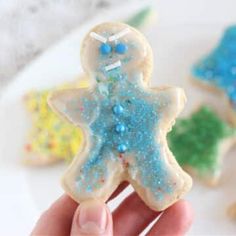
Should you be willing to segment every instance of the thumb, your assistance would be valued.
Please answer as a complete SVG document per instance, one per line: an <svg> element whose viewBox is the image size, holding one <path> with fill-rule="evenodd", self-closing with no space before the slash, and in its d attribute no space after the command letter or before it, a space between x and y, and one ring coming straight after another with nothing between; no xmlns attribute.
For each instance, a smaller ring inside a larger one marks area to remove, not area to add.
<svg viewBox="0 0 236 236"><path fill-rule="evenodd" d="M75 212L73 219L71 231L71 236L112 236L113 234L112 216L106 204L96 200L89 200L91 201L82 202Z"/></svg>

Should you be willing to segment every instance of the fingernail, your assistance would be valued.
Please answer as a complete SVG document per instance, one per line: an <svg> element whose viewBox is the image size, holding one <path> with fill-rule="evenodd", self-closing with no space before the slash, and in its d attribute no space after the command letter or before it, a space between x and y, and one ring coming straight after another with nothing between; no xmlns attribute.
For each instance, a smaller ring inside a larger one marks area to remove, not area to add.
<svg viewBox="0 0 236 236"><path fill-rule="evenodd" d="M105 204L102 203L98 201L89 201L91 202L82 203L79 208L79 215L77 223L78 223L80 229L83 233L90 234L101 234L105 232L107 224L107 213L106 209Z"/></svg>

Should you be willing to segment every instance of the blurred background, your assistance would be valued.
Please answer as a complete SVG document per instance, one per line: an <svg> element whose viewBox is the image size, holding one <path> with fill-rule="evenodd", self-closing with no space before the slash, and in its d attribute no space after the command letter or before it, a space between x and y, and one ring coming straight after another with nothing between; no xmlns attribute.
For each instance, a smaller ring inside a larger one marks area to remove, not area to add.
<svg viewBox="0 0 236 236"><path fill-rule="evenodd" d="M0 1L0 30L1 34L0 41L0 48L1 52L0 59L0 88L4 87L18 71L22 69L24 66L58 40L75 29L78 25L87 21L103 10L108 10L121 5L128 1L120 0L53 0L49 1L43 0L9 0L9 1ZM139 2L142 0L130 0L130 2Z"/></svg>
<svg viewBox="0 0 236 236"><path fill-rule="evenodd" d="M82 76L79 53L81 40L87 31L94 25L104 21L120 21L125 22L139 29L148 39L153 49L154 57L154 68L151 85L155 86L170 85L183 87L187 95L188 102L180 119L189 118L202 104L210 107L219 117L222 126L229 128L234 133L236 128L228 119L228 108L224 98L194 85L192 79L191 68L199 59L206 55L217 46L227 27L236 24L236 0L157 0L153 1L141 0L12 0L6 1L0 0L0 187L0 208L3 213L0 216L0 235L28 235L40 214L57 198L63 193L60 184L60 178L67 167L69 162L80 145L73 140L81 140L81 132L74 133L74 128L62 123L58 117L51 112L47 106L46 100L48 93L58 88L86 86L86 82ZM193 174L194 184L192 191L185 197L193 204L195 212L195 221L188 235L236 235L236 210L231 218L227 215L230 207L236 200L236 151L234 142L225 154L215 156L221 159L218 171L222 173L215 186L210 186ZM48 120L60 125L72 134L66 137L70 146L63 145L61 141L55 138L55 143L61 147L53 151L49 147L44 145L51 135L62 137L64 133L57 133ZM111 202L110 206L113 210L120 201L133 190L130 186L119 198ZM233 133L229 138L235 141L236 137Z"/></svg>

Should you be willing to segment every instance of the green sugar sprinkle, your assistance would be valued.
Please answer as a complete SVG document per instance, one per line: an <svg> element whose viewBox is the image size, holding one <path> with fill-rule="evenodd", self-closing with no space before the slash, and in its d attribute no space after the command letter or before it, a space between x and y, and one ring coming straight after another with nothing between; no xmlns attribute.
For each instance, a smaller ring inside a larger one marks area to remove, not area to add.
<svg viewBox="0 0 236 236"><path fill-rule="evenodd" d="M177 120L176 124L173 129L168 135L168 140L170 148L174 154L177 160L181 166L187 166L192 168L200 175L210 174L209 172L214 175L215 171L217 171L219 167L219 146L221 142L225 139L235 135L235 130L217 116L210 108L203 106L196 112L192 114L189 118Z"/></svg>

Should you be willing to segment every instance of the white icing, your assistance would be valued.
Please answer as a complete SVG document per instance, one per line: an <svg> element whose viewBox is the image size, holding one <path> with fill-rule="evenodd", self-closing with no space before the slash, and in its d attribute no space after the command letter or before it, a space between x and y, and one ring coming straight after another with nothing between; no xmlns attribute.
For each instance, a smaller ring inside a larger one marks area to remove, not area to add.
<svg viewBox="0 0 236 236"><path fill-rule="evenodd" d="M109 71L116 68L121 66L121 61L120 60L107 66L105 68L106 71Z"/></svg>
<svg viewBox="0 0 236 236"><path fill-rule="evenodd" d="M110 42L118 39L124 36L130 32L130 29L129 28L125 28L125 29L116 34L109 37L109 40Z"/></svg>
<svg viewBox="0 0 236 236"><path fill-rule="evenodd" d="M106 43L107 41L108 40L104 37L94 32L91 32L90 35L91 37L101 42Z"/></svg>

